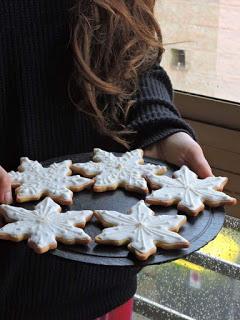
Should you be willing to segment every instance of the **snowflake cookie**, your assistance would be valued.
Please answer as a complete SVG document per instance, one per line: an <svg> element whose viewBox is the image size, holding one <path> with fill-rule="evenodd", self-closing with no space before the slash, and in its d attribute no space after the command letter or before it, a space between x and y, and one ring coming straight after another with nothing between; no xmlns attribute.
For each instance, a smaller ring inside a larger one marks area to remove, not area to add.
<svg viewBox="0 0 240 320"><path fill-rule="evenodd" d="M177 208L194 216L195 216L204 209L204 203L211 207L215 207L227 204L231 205L236 204L236 199L232 198L224 193L220 192L228 181L227 177L210 177L203 179L198 179L197 175L186 166L182 166L180 170L174 172L173 177L161 176L152 175L149 179L152 188L155 189L161 188L161 189L154 191L146 197L146 202L150 204L157 205L169 206L174 204L178 204Z"/></svg>
<svg viewBox="0 0 240 320"><path fill-rule="evenodd" d="M155 216L154 212L141 200L129 210L129 214L124 214L114 211L98 210L94 211L95 217L106 227L95 239L96 243L106 244L121 245L128 244L128 249L136 255L137 259L141 260L145 260L152 254L156 253L158 247L165 249L185 248L189 246L189 242L178 234L177 233L181 226L186 223L186 216L180 215L161 215Z"/></svg>
<svg viewBox="0 0 240 320"><path fill-rule="evenodd" d="M166 172L166 167L158 165L148 164L144 164L143 155L143 150L139 149L126 153L119 157L112 154L114 153L107 152L95 147L94 152L93 161L85 163L76 163L71 166L72 170L87 177L94 177L95 182L93 190L97 192L103 192L109 190L114 190L120 187L124 187L126 190L144 193L148 193L147 181L146 180L150 174L162 174Z"/></svg>
<svg viewBox="0 0 240 320"><path fill-rule="evenodd" d="M57 246L57 240L65 244L73 244L77 243L86 244L90 242L91 240L90 236L85 233L81 228L85 227L86 222L90 220L94 212L88 210L80 211L69 211L61 214L61 207L52 200L51 198L47 197L36 206L34 210L28 210L18 207L7 205L0 205L0 211L4 218L8 223L0 229L0 239L17 241L28 239L28 245L37 253L43 253L51 249L55 249Z"/></svg>
<svg viewBox="0 0 240 320"><path fill-rule="evenodd" d="M59 163L54 163L45 169L38 161L29 160L26 156L21 159L21 164L18 168L19 172L11 171L9 174L12 180L12 187L17 187L15 191L16 195L16 202L24 202L34 200L39 200L42 196L46 195L50 197L60 204L67 205L72 204L73 191L75 192L80 191L94 183L94 181L80 176L79 175L71 176L71 172L70 168L72 164L72 160L66 160Z"/></svg>

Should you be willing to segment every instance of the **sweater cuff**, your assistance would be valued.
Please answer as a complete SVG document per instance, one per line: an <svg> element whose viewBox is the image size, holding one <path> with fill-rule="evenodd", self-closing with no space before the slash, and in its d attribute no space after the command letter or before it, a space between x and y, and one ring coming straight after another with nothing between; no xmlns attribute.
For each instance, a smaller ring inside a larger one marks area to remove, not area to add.
<svg viewBox="0 0 240 320"><path fill-rule="evenodd" d="M173 115L163 118L144 118L139 121L139 119L131 123L130 128L138 132L132 145L133 148L137 148L141 147L141 148L149 146L149 145L160 141L166 138L175 133L180 132L184 132L188 134L195 140L197 140L195 133L191 127L181 118L177 117Z"/></svg>
<svg viewBox="0 0 240 320"><path fill-rule="evenodd" d="M163 140L176 133L180 132L184 132L188 134L195 140L196 140L196 137L193 131L191 130L179 129L176 128L172 129L165 129L157 131L156 133L149 136L143 139L142 140L140 143L135 145L135 148L145 148L155 143L157 143Z"/></svg>

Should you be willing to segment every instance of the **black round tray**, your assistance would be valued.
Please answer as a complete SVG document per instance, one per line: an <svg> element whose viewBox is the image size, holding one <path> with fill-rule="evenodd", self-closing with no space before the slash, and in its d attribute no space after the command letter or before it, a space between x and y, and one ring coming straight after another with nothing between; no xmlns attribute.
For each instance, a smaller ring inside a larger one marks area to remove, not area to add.
<svg viewBox="0 0 240 320"><path fill-rule="evenodd" d="M158 249L157 253L144 262L137 260L132 253L129 252L126 246L119 247L107 245L100 245L93 242L88 245L64 245L58 242L58 249L51 251L52 254L66 259L92 264L118 266L144 266L163 263L173 260L181 258L190 254L204 246L210 241L214 239L223 226L225 214L223 206L213 209L206 207L205 210L196 217L188 217L187 223L180 229L179 234L185 238L190 242L190 247L186 249L168 250ZM118 211L124 213L141 199L145 199L143 195L126 191L121 189L100 193L93 192L91 188L74 194L72 206L63 206L61 211L78 210L101 210L105 209ZM84 153L82 154L70 155L56 158L43 162L43 166L47 166L54 162L59 162L69 158L74 162L84 162L92 160L92 153ZM101 232L102 227L94 217L83 230L93 238ZM176 207L172 206L167 208L159 206L151 206L151 209L157 214L163 214L174 215L178 213ZM164 165L166 164L155 159L145 157L145 163L150 163ZM177 169L167 164L168 171L167 175L171 176L173 171ZM33 202L28 204L24 204L24 207L33 206Z"/></svg>

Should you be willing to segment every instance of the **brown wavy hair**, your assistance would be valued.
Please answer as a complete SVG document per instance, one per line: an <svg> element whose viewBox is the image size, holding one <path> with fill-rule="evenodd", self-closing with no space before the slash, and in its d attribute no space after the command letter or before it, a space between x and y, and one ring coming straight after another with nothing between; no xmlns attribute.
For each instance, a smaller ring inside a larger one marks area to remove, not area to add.
<svg viewBox="0 0 240 320"><path fill-rule="evenodd" d="M155 0L78 0L76 4L72 9L72 23L71 42L74 58L74 70L69 83L69 95L75 106L91 117L98 130L128 148L132 131L128 130L127 123L129 111L134 104L134 98L138 84L139 75L155 64L160 62L163 51L162 38L160 28L154 16Z"/></svg>

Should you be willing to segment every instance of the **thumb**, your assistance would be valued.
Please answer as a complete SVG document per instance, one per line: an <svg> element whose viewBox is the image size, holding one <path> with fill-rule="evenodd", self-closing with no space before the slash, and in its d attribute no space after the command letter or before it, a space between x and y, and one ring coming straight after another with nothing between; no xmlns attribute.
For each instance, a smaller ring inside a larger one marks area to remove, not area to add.
<svg viewBox="0 0 240 320"><path fill-rule="evenodd" d="M185 162L188 167L198 175L198 177L202 178L206 178L213 175L211 168L208 162L205 157L201 148L197 143L196 145L191 148L187 153L185 157Z"/></svg>
<svg viewBox="0 0 240 320"><path fill-rule="evenodd" d="M8 204L12 203L12 199L11 184L11 179L7 172L0 166L0 203L3 203Z"/></svg>

